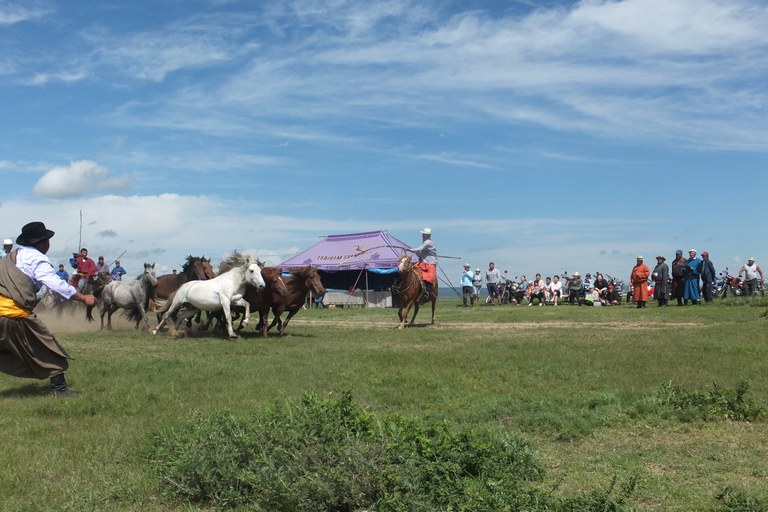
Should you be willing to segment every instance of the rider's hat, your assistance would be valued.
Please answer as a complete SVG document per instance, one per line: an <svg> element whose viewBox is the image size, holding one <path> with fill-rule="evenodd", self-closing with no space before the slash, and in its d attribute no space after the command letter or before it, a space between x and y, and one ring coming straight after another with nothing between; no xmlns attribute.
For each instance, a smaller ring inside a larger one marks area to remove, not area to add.
<svg viewBox="0 0 768 512"><path fill-rule="evenodd" d="M13 243L11 239L6 238L6 239L3 240L3 245L12 245Z"/></svg>
<svg viewBox="0 0 768 512"><path fill-rule="evenodd" d="M425 228L421 230L421 234L430 235L431 235L432 229L428 227L425 227Z"/></svg>
<svg viewBox="0 0 768 512"><path fill-rule="evenodd" d="M577 276L580 276L579 272L575 272L574 271L573 276L579 277Z"/></svg>
<svg viewBox="0 0 768 512"><path fill-rule="evenodd" d="M16 244L29 246L49 239L54 236L54 231L47 229L43 222L37 221L26 224L22 229L22 233L16 238Z"/></svg>
<svg viewBox="0 0 768 512"><path fill-rule="evenodd" d="M755 261L755 258L754 257L750 257L749 256L748 261Z"/></svg>
<svg viewBox="0 0 768 512"><path fill-rule="evenodd" d="M659 255L655 257L657 258L655 259L659 259L666 260L665 256L661 255Z"/></svg>
<svg viewBox="0 0 768 512"><path fill-rule="evenodd" d="M470 264L469 263L466 263L462 266L466 268L470 267Z"/></svg>

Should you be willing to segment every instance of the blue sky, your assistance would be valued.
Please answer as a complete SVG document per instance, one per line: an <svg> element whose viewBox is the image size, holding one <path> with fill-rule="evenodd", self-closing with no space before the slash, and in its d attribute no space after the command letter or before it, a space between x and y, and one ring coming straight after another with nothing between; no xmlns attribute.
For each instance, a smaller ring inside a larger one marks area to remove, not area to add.
<svg viewBox="0 0 768 512"><path fill-rule="evenodd" d="M492 1L194 1L0 1L0 179L0 237L16 237L25 222L40 219L57 232L49 255L57 262L77 249L81 211L83 245L110 260L127 251L122 259L129 272L139 272L144 261L156 262L162 271L179 266L188 254L218 258L238 248L275 264L316 242L321 235L385 229L408 244L417 245L421 227L431 226L439 253L463 258L440 263L454 284L464 261L483 269L491 259L512 274L601 271L626 276L637 254L673 256L675 249L708 250L717 267L735 270L750 255L768 267L765 203L768 181L768 3L756 0Z"/></svg>

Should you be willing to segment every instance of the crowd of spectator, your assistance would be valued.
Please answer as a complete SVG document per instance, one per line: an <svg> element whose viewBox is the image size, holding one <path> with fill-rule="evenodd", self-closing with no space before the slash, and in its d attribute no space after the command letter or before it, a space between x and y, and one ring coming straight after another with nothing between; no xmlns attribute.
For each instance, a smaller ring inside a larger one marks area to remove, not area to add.
<svg viewBox="0 0 768 512"><path fill-rule="evenodd" d="M693 305L712 302L716 288L723 287L706 250L698 258L696 250L691 249L685 259L682 249L677 251L670 268L663 255L656 256L656 264L652 270L645 264L643 256L638 256L626 286L621 279L596 272L594 276L588 272L583 278L578 271L569 276L565 274L542 277L538 272L530 282L525 275L510 280L499 271L494 262L490 262L484 275L479 267L472 272L470 263L465 263L461 278L463 306L468 307L481 302L481 292L484 282L487 292L484 303L488 305L508 304L533 306L556 305L565 302L572 305L587 306L611 306L620 304L623 300L635 304L637 308L644 308L650 299L656 300L658 307L667 307L670 299L675 300L678 306ZM739 270L738 277L745 276L742 287L744 295L755 295L762 287L764 280L763 271L751 256Z"/></svg>

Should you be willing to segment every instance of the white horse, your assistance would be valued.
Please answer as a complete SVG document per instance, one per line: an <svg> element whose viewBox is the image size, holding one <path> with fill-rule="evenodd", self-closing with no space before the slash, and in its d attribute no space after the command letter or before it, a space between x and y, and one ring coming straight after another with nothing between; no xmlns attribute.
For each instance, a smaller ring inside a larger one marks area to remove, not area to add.
<svg viewBox="0 0 768 512"><path fill-rule="evenodd" d="M154 269L154 264L145 263L143 273L136 279L132 281L111 281L104 288L101 294L101 329L104 330L104 316L107 315L107 329L112 331L111 317L114 312L121 308L126 309L126 317L136 322L136 329L140 328L139 323L142 319L149 331L149 324L146 307L148 300L153 294L154 288L157 284L157 279Z"/></svg>
<svg viewBox="0 0 768 512"><path fill-rule="evenodd" d="M248 302L243 299L246 283L260 290L265 287L265 282L261 274L261 270L256 261L251 256L242 256L236 252L236 256L242 260L240 264L223 273L211 279L202 281L190 281L182 285L174 294L170 307L165 311L162 319L156 328L151 333L156 335L158 331L171 316L184 307L183 311L176 319L174 329L178 327L180 322L195 315L198 311L223 311L226 321L229 338L239 337L233 330L230 306L235 305L244 307L246 312L244 323L247 324L250 316L250 308Z"/></svg>

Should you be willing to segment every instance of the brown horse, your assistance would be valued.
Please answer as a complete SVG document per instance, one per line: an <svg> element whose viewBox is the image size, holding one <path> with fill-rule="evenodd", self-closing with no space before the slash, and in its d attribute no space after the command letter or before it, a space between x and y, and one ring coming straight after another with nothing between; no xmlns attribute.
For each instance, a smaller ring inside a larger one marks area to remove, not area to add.
<svg viewBox="0 0 768 512"><path fill-rule="evenodd" d="M291 268L289 271L292 276L283 278L288 290L288 296L275 301L273 296L272 310L274 318L267 331L276 325L278 325L279 336L283 336L289 322L292 317L304 306L307 294L311 291L316 294L322 295L326 293L326 289L323 285L319 274L315 268L308 266L307 267ZM283 322L280 317L282 313L287 310L289 314ZM263 322L266 324L266 317ZM263 332L263 326L256 326L261 327Z"/></svg>
<svg viewBox="0 0 768 512"><path fill-rule="evenodd" d="M282 276L282 271L276 267L262 267L262 273L266 286L262 291L250 286L246 286L244 298L250 305L252 311L259 311L260 321L256 328L260 328L262 336L267 338L268 332L267 324L269 311L272 306L278 302L287 300L289 295L289 291Z"/></svg>
<svg viewBox="0 0 768 512"><path fill-rule="evenodd" d="M428 298L424 296L423 292L424 288L424 283L419 271L413 267L412 259L407 254L403 254L399 259L398 268L399 277L398 281L393 284L392 289L397 296L399 301L399 306L398 315L400 320L399 329L404 328L406 323L409 312L413 308L414 312L409 325L413 326L417 314L421 305L429 301L432 309L431 324L433 325L435 321L435 311L438 294L438 287L434 286Z"/></svg>

